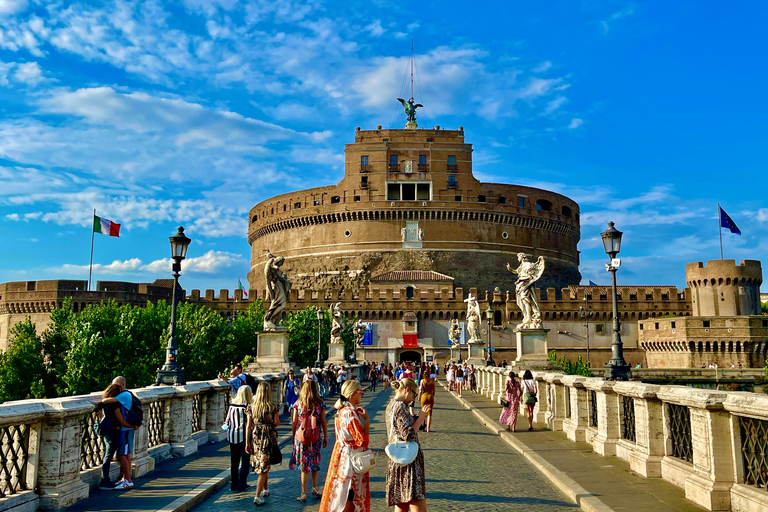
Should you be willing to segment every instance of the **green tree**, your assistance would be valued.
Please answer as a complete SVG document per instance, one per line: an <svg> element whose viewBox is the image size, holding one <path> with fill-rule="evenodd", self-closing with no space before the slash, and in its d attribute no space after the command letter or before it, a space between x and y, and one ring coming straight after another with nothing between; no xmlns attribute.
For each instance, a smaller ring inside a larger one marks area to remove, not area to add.
<svg viewBox="0 0 768 512"><path fill-rule="evenodd" d="M551 350L548 355L549 360L555 362L559 366L560 366L564 373L568 375L579 375L591 377L592 373L587 362L583 360L581 355L578 356L576 361L572 362L563 356L559 361L557 358L557 354L555 350Z"/></svg>
<svg viewBox="0 0 768 512"><path fill-rule="evenodd" d="M263 320L264 314L263 301L259 299L251 304L246 311L239 313L232 323L232 327L234 339L234 344L231 362L239 362L244 365L248 362L246 358L250 358L256 355L258 334L263 328Z"/></svg>
<svg viewBox="0 0 768 512"><path fill-rule="evenodd" d="M7 401L44 397L47 380L47 371L43 356L43 346L40 338L37 334L35 326L27 316L25 321L18 323L10 329L9 336L10 343L8 349L5 353L0 353L0 403Z"/></svg>
<svg viewBox="0 0 768 512"><path fill-rule="evenodd" d="M283 323L289 333L289 359L299 367L314 366L317 356L318 333L317 306L310 306L300 310L289 313ZM331 321L329 315L325 314L322 321L320 337L321 343L321 355L324 360L328 357L328 345L330 338Z"/></svg>
<svg viewBox="0 0 768 512"><path fill-rule="evenodd" d="M72 310L72 297L67 297L60 307L55 308L51 311L49 324L41 337L44 356L48 369L48 383L45 394L48 399L67 394L64 379L66 372L66 361L65 356L70 346L70 340L68 333L75 321L76 316Z"/></svg>
<svg viewBox="0 0 768 512"><path fill-rule="evenodd" d="M762 314L768 315L768 302L762 302L761 305L761 310Z"/></svg>
<svg viewBox="0 0 768 512"><path fill-rule="evenodd" d="M185 368L185 377L187 381L208 380L216 377L218 373L225 370L235 358L234 338L232 328L226 319L212 309L202 305L187 303L180 303L177 307L177 343L179 347L178 355L180 363Z"/></svg>

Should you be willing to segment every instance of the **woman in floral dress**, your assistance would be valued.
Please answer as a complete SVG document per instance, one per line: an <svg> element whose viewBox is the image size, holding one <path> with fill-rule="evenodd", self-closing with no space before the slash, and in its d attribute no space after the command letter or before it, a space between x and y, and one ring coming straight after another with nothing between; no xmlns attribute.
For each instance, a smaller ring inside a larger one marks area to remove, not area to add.
<svg viewBox="0 0 768 512"><path fill-rule="evenodd" d="M507 425L507 430L516 431L516 424L519 411L519 407L522 393L522 389L515 376L514 372L510 372L505 383L505 393L504 397L507 401L508 405L502 408L499 420L500 423Z"/></svg>
<svg viewBox="0 0 768 512"><path fill-rule="evenodd" d="M313 496L320 497L320 493L317 488L321 457L321 448L327 447L328 435L326 417L323 401L320 396L317 382L309 380L302 385L299 397L291 410L292 418L293 450L289 466L291 470L299 469L301 473L301 495L296 499L301 502L306 502L307 496L307 486L310 474L312 479L312 487L311 492ZM315 424L322 430L323 438L318 437L314 444L303 444L296 438L296 433L301 423L308 416L314 417Z"/></svg>
<svg viewBox="0 0 768 512"><path fill-rule="evenodd" d="M386 498L388 506L394 506L396 511L413 511L426 512L427 508L426 495L424 454L419 445L418 453L414 461L406 465L398 465L388 458L388 463L386 479ZM405 378L392 383L397 392L386 408L386 419L388 442L403 441L412 441L418 443L417 431L427 418L427 414L432 410L430 405L423 406L416 418L409 413L408 404L412 403L418 394L418 388L413 380Z"/></svg>
<svg viewBox="0 0 768 512"><path fill-rule="evenodd" d="M246 440L246 451L251 454L251 463L254 473L258 474L256 493L253 503L258 506L265 503L264 498L269 495L268 484L268 474L270 470L269 459L272 445L278 442L276 429L279 424L279 407L271 401L271 392L268 382L261 382L254 397L247 423L247 430L250 434Z"/></svg>
<svg viewBox="0 0 768 512"><path fill-rule="evenodd" d="M361 475L354 472L350 456L354 451L368 448L370 421L367 411L359 405L362 399L363 393L359 380L346 380L341 389L341 396L334 406L338 411L335 422L336 442L333 449L319 510L319 512L370 512L370 499L369 472Z"/></svg>

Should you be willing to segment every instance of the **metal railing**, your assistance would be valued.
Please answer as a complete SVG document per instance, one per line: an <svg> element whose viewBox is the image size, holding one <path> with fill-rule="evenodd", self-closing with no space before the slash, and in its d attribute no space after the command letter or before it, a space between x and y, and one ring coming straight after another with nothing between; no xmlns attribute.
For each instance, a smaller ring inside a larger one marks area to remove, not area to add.
<svg viewBox="0 0 768 512"><path fill-rule="evenodd" d="M593 390L589 390L589 421L590 427L598 428L598 413L597 396L597 392Z"/></svg>
<svg viewBox="0 0 768 512"><path fill-rule="evenodd" d="M634 398L627 396L621 396L622 411L621 414L621 438L632 442L636 442L635 417Z"/></svg>
<svg viewBox="0 0 768 512"><path fill-rule="evenodd" d="M198 394L194 396L192 402L192 428L193 432L205 429L201 424L202 414L202 405L201 396Z"/></svg>
<svg viewBox="0 0 768 512"><path fill-rule="evenodd" d="M687 406L669 403L667 406L669 417L669 429L671 444L671 456L688 462L692 462L692 456L693 452L692 447L690 411Z"/></svg>
<svg viewBox="0 0 768 512"><path fill-rule="evenodd" d="M148 437L148 447L151 448L158 446L167 442L165 431L166 402L162 400L149 403L145 416L145 420Z"/></svg>
<svg viewBox="0 0 768 512"><path fill-rule="evenodd" d="M764 489L768 489L768 421L743 417L739 417L741 446L744 480L745 484L754 486Z"/></svg>
<svg viewBox="0 0 768 512"><path fill-rule="evenodd" d="M106 449L106 445L103 437L97 435L94 429L99 420L99 415L95 412L90 412L83 415L82 426L80 464L81 472L102 465Z"/></svg>
<svg viewBox="0 0 768 512"><path fill-rule="evenodd" d="M32 482L27 482L27 468L29 460L29 444L31 424L16 424L0 427L0 499L6 495L11 495L21 491L30 489Z"/></svg>

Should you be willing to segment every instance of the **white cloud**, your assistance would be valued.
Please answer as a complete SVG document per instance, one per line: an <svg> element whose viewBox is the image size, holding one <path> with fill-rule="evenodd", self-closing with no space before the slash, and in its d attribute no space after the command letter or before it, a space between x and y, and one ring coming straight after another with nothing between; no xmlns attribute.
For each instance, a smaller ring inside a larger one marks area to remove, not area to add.
<svg viewBox="0 0 768 512"><path fill-rule="evenodd" d="M364 28L364 32L374 37L380 37L387 31L382 27L380 19L375 21Z"/></svg>
<svg viewBox="0 0 768 512"><path fill-rule="evenodd" d="M635 13L634 8L630 7L619 11L615 12L609 16L607 20L600 20L599 22L603 30L604 34L608 33L611 27L613 22L620 19L625 18Z"/></svg>
<svg viewBox="0 0 768 512"><path fill-rule="evenodd" d="M582 125L583 124L583 120L579 118L573 118L568 126L568 129L575 129Z"/></svg>
<svg viewBox="0 0 768 512"><path fill-rule="evenodd" d="M552 68L552 64L551 61L546 61L533 68L532 72L539 73L544 72Z"/></svg>
<svg viewBox="0 0 768 512"><path fill-rule="evenodd" d="M245 264L245 258L239 254L222 251L210 250L201 256L186 258L182 264L182 271L186 273L207 274L215 274ZM159 259L145 265L139 258L132 258L124 261L116 260L109 264L94 263L93 268L94 274L107 275L120 275L131 274L163 276L171 271L172 259ZM80 265L66 264L61 266L47 269L52 274L57 273L67 275L82 275L88 272L89 265Z"/></svg>
<svg viewBox="0 0 768 512"><path fill-rule="evenodd" d="M19 221L20 219L20 217L18 213L13 213L12 214L8 214L7 213L6 218L13 221Z"/></svg>
<svg viewBox="0 0 768 512"><path fill-rule="evenodd" d="M28 63L22 63L18 65L14 74L15 79L33 86L44 80L41 67L35 62L30 62Z"/></svg>
<svg viewBox="0 0 768 512"><path fill-rule="evenodd" d="M0 0L0 15L4 15L15 14L26 10L28 4L27 0Z"/></svg>
<svg viewBox="0 0 768 512"><path fill-rule="evenodd" d="M562 96L559 96L554 99L548 102L546 107L544 110L544 114L549 114L553 112L558 109L568 101L566 97Z"/></svg>
<svg viewBox="0 0 768 512"><path fill-rule="evenodd" d="M620 209L627 209L638 205L655 203L667 201L671 198L671 187L666 185L654 186L650 191L649 191L638 196L622 200L611 202L611 208Z"/></svg>

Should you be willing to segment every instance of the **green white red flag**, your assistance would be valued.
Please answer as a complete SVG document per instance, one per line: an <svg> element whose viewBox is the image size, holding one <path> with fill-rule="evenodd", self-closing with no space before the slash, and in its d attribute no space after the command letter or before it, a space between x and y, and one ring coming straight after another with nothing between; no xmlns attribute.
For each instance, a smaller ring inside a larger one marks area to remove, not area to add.
<svg viewBox="0 0 768 512"><path fill-rule="evenodd" d="M93 228L93 232L102 234L113 237L119 237L120 224L111 221L105 218L94 215Z"/></svg>
<svg viewBox="0 0 768 512"><path fill-rule="evenodd" d="M239 278L238 279L238 289L241 290L244 298L247 298L247 294L248 295Z"/></svg>

